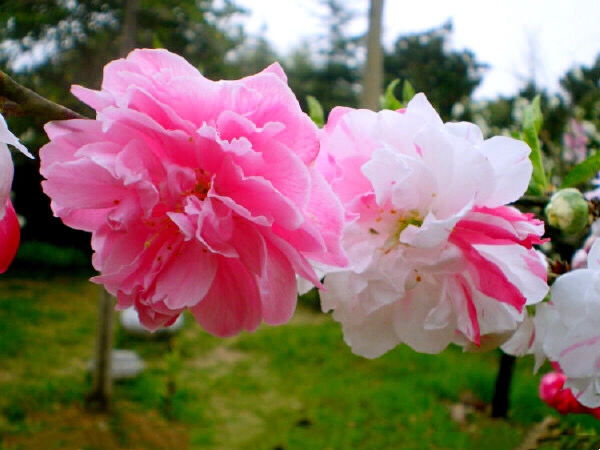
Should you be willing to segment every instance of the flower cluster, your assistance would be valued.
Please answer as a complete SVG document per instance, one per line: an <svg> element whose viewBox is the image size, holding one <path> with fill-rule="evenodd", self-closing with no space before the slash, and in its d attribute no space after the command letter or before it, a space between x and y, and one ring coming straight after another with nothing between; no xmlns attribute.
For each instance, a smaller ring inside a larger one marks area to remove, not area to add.
<svg viewBox="0 0 600 450"><path fill-rule="evenodd" d="M325 176L344 205L347 221L342 242L351 262L347 269L333 271L326 275L322 303L324 311L333 310L333 317L342 323L345 339L356 353L373 359L402 342L421 352L436 353L453 343L469 348L486 348L497 346L511 335L525 316L524 306L542 301L547 291L545 262L532 245L540 243L544 228L542 222L505 204L516 201L526 190L532 171L527 144L503 136L484 140L478 127L469 123L444 124L423 94L419 94L403 110L378 112L338 108L332 111L324 130L316 166Z"/></svg>
<svg viewBox="0 0 600 450"><path fill-rule="evenodd" d="M206 330L221 337L256 328L263 321L278 325L290 319L296 303L296 275L318 287L322 286L313 266L325 269L322 307L342 323L346 340L357 354L375 358L403 341L418 351L435 353L452 343L471 349L494 348L510 337L525 317L525 306L541 301L547 291L545 262L533 246L542 242L543 223L507 204L517 200L527 188L532 171L527 144L504 136L484 140L480 129L471 123L444 124L422 93L416 96L404 110L376 112L335 108L321 132L301 110L277 63L256 75L233 81L210 81L181 58L164 50L136 50L124 59L107 64L100 92L75 86L72 93L97 111L96 119L52 122L45 127L51 142L40 151L44 191L51 197L53 211L69 226L92 232L93 264L100 274L93 279L118 298L118 308L136 307L142 324L151 330L170 324L187 308Z"/></svg>
<svg viewBox="0 0 600 450"><path fill-rule="evenodd" d="M229 336L244 330L255 330L260 323L282 324L292 316L296 303L296 273L316 285L321 285L309 261L342 266L346 261L339 239L343 224L342 207L323 177L311 166L319 150L318 129L301 109L277 63L256 75L239 80L214 82L205 78L184 59L165 50L136 50L126 58L107 64L100 92L75 86L72 93L97 111L96 120L79 119L49 123L45 127L51 142L40 150L44 192L52 199L52 209L68 226L92 232L93 266L101 273L93 279L117 297L119 309L135 306L144 325L152 330L172 323L188 307L205 330L219 336Z"/></svg>

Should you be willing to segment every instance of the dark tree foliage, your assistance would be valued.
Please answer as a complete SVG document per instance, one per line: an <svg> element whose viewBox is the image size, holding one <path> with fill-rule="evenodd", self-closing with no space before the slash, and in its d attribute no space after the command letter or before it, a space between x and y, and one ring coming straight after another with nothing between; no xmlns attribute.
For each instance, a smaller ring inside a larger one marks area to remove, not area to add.
<svg viewBox="0 0 600 450"><path fill-rule="evenodd" d="M579 66L572 69L559 81L561 85L568 95L570 103L581 108L583 114L580 118L596 122L600 122L600 55L598 55L594 64L592 67Z"/></svg>
<svg viewBox="0 0 600 450"><path fill-rule="evenodd" d="M424 92L430 101L445 120L449 119L455 103L469 98L475 89L481 82L484 70L487 66L476 61L475 56L470 50L457 51L448 49L448 41L452 32L452 23L448 22L440 27L424 32L399 37L395 43L393 51L384 55L384 79L386 85L395 79L408 80L413 86L417 92Z"/></svg>
<svg viewBox="0 0 600 450"><path fill-rule="evenodd" d="M210 78L228 78L233 72L228 61L229 54L241 44L244 38L243 29L234 20L244 11L232 0L118 0L0 0L0 67L23 84L50 99L93 118L94 113L70 94L71 85L78 84L93 88L100 88L103 66L108 62L122 56L126 4L135 4L135 47L163 47L183 56ZM89 246L89 235L68 229L52 216L49 206L49 200L40 190L39 160L32 161L16 155L16 179L13 185L15 209L26 218L27 224L22 232L23 239L43 240L65 245ZM38 148L46 142L46 136L40 132L45 121L41 118L21 117L10 117L9 125L29 148Z"/></svg>
<svg viewBox="0 0 600 450"><path fill-rule="evenodd" d="M0 65L18 74L19 78L27 81L29 86L62 103L68 102L68 88L75 82L98 88L102 75L102 67L109 61L119 57L123 32L125 0L3 0L0 7ZM210 78L224 78L229 74L228 53L242 43L244 36L241 26L235 24L234 17L244 12L231 0L137 0L136 27L136 47L164 47L181 55Z"/></svg>
<svg viewBox="0 0 600 450"><path fill-rule="evenodd" d="M231 78L238 78L258 73L270 65L280 60L278 54L264 35L263 29L258 36L248 36L245 41L235 52L232 56L233 65L231 71Z"/></svg>

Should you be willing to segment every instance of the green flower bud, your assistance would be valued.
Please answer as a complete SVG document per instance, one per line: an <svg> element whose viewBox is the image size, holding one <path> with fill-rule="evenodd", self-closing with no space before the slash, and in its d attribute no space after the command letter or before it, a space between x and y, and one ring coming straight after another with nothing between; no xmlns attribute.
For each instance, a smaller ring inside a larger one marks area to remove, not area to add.
<svg viewBox="0 0 600 450"><path fill-rule="evenodd" d="M555 193L551 198L545 209L545 214L550 225L559 229L564 233L568 235L575 234L581 231L588 225L590 216L588 203L581 192L574 188L566 188Z"/></svg>

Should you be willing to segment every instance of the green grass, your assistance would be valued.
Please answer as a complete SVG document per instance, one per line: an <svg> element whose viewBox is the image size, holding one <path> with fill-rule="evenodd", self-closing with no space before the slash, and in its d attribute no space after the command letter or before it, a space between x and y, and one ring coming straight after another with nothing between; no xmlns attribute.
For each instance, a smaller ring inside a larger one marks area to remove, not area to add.
<svg viewBox="0 0 600 450"><path fill-rule="evenodd" d="M30 277L47 277L58 272L67 273L85 273L89 275L93 271L90 258L84 251L75 248L59 246L44 242L30 241L24 241L20 245L14 260L9 270L11 274Z"/></svg>
<svg viewBox="0 0 600 450"><path fill-rule="evenodd" d="M421 355L402 345L378 359L369 360L353 355L343 341L339 325L310 305L301 305L290 324L280 327L263 326L255 333L222 340L206 334L188 314L184 329L171 340L131 336L116 327L114 339L116 347L136 350L148 366L138 378L115 383L112 416L90 415L83 408L83 398L91 385L85 366L93 353L98 287L88 282L84 275L62 276L54 274L43 277L5 277L0 279L0 449L50 448L109 448L274 449L513 449L521 443L530 429L548 415L560 417L541 402L537 396L538 377L531 374L533 362L527 358L517 362L512 389L510 419L493 421L488 415L499 357L498 353L466 354L454 347L438 355ZM600 432L600 427L592 417L574 416L562 419L556 437L540 448L591 448L596 436L583 436ZM463 420L452 419L451 410L463 404Z"/></svg>

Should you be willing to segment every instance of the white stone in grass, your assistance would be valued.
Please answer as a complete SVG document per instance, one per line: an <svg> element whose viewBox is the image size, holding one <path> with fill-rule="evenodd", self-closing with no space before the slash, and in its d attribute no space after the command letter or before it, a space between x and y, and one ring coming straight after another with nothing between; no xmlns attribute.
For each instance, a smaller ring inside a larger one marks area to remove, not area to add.
<svg viewBox="0 0 600 450"><path fill-rule="evenodd" d="M137 377L145 367L145 364L134 350L113 349L111 352L111 378L114 380L125 379L129 379ZM93 358L88 364L88 371L94 371L96 363Z"/></svg>

